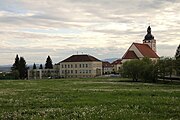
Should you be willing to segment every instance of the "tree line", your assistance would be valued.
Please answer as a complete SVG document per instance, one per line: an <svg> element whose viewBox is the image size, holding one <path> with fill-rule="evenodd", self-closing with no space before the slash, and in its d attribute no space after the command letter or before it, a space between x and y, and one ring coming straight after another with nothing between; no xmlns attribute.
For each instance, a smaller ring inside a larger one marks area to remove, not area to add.
<svg viewBox="0 0 180 120"><path fill-rule="evenodd" d="M27 79L28 75L28 71L29 67L28 68L25 60L24 57L20 57L19 59L18 53L15 58L15 61L11 68L11 72L14 79ZM46 60L45 67L45 69L53 69L53 66L52 61L49 55ZM33 65L33 69L37 69L35 62ZM43 65L41 63L39 69L43 69Z"/></svg>

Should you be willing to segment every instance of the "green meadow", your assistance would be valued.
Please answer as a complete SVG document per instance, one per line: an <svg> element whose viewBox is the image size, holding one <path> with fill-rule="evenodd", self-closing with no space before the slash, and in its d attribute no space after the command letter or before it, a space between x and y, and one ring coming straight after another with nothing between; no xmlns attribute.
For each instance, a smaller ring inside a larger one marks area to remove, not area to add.
<svg viewBox="0 0 180 120"><path fill-rule="evenodd" d="M138 120L176 120L180 119L180 84L165 84L161 83L157 84L150 83L132 82L122 79L112 78L114 79L108 78L101 79L99 78L95 78L91 79L62 79L56 80L52 79L46 80L0 80L0 120L27 120L31 119L36 120L42 120L40 119L50 120L54 119L61 120L109 120L131 120L129 119Z"/></svg>

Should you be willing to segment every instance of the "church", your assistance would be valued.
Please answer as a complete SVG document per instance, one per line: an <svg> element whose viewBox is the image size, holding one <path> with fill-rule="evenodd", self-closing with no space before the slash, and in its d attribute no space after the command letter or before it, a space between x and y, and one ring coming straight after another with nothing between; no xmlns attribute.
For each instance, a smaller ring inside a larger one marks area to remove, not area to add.
<svg viewBox="0 0 180 120"><path fill-rule="evenodd" d="M122 63L124 63L126 61L133 59L140 59L140 60L145 57L152 59L150 60L155 60L159 59L159 57L156 52L156 40L155 40L153 35L151 33L151 28L150 25L147 29L147 33L144 38L143 43L132 43L132 44L123 56L122 59Z"/></svg>
<svg viewBox="0 0 180 120"><path fill-rule="evenodd" d="M121 59L118 59L119 62L116 62L117 60L112 63L113 67L113 69L112 70L117 73L121 69L122 65L124 62L132 60L137 59L141 60L142 59L145 57L150 58L152 60L156 61L160 58L159 57L156 52L156 41L154 37L151 32L151 28L150 25L147 29L147 33L144 38L142 42L143 43L132 43L130 47L127 50Z"/></svg>

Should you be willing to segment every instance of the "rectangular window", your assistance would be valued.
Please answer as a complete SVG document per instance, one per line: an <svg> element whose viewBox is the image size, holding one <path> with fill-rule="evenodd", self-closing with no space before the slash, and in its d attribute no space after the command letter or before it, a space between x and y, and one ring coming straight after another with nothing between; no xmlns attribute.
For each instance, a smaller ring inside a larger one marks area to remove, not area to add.
<svg viewBox="0 0 180 120"><path fill-rule="evenodd" d="M75 70L75 73L77 73L77 70Z"/></svg>
<svg viewBox="0 0 180 120"><path fill-rule="evenodd" d="M73 68L73 65L71 63L71 68Z"/></svg>
<svg viewBox="0 0 180 120"><path fill-rule="evenodd" d="M88 66L88 64L86 64L86 69Z"/></svg>
<svg viewBox="0 0 180 120"><path fill-rule="evenodd" d="M79 64L80 69L81 68L81 64Z"/></svg>
<svg viewBox="0 0 180 120"><path fill-rule="evenodd" d="M70 65L68 63L68 68L70 68Z"/></svg>
<svg viewBox="0 0 180 120"><path fill-rule="evenodd" d="M84 69L84 65L83 63L83 67Z"/></svg>
<svg viewBox="0 0 180 120"><path fill-rule="evenodd" d="M91 70L89 70L89 73L91 73Z"/></svg>
<svg viewBox="0 0 180 120"><path fill-rule="evenodd" d="M71 70L72 75L73 74L73 70Z"/></svg>
<svg viewBox="0 0 180 120"><path fill-rule="evenodd" d="M65 63L65 69L67 67Z"/></svg>
<svg viewBox="0 0 180 120"><path fill-rule="evenodd" d="M75 68L77 68L77 64L75 64Z"/></svg>
<svg viewBox="0 0 180 120"><path fill-rule="evenodd" d="M62 68L64 68L64 65L62 63Z"/></svg>

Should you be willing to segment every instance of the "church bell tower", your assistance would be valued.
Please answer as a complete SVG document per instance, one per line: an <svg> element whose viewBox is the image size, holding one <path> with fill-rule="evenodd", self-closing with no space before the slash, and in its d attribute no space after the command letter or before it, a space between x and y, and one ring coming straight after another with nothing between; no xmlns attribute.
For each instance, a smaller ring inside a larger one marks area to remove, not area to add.
<svg viewBox="0 0 180 120"><path fill-rule="evenodd" d="M147 29L147 33L145 37L144 36L143 44L145 44L149 45L150 48L155 52L156 52L156 40L155 40L153 35L151 33L151 29L150 25Z"/></svg>

